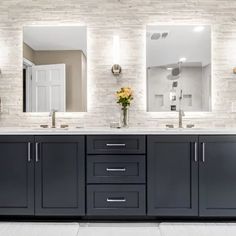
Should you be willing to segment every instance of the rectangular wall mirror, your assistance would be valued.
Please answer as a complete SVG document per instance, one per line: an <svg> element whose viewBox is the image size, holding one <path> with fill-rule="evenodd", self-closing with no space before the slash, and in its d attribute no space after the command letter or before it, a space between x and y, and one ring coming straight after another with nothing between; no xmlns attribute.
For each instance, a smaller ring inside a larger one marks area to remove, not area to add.
<svg viewBox="0 0 236 236"><path fill-rule="evenodd" d="M146 30L146 61L147 83L147 110L152 112L175 111L181 109L185 111L211 111L211 26L187 25L149 25Z"/></svg>
<svg viewBox="0 0 236 236"><path fill-rule="evenodd" d="M60 112L85 112L87 109L87 30L85 26L28 26L23 28L23 112L49 112L53 110Z"/></svg>

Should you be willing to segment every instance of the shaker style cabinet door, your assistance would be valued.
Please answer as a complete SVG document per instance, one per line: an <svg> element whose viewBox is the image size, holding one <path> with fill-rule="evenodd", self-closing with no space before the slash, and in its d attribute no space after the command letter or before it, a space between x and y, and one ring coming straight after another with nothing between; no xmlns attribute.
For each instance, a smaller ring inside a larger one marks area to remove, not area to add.
<svg viewBox="0 0 236 236"><path fill-rule="evenodd" d="M35 185L35 198L36 204L35 215L70 216L77 216L85 214L85 163L84 136L37 136L35 139L35 155L36 153L35 174L36 178Z"/></svg>
<svg viewBox="0 0 236 236"><path fill-rule="evenodd" d="M197 136L168 136L148 136L147 141L147 159L148 193L147 191L148 199L148 216L198 216L198 161L197 144L198 140Z"/></svg>
<svg viewBox="0 0 236 236"><path fill-rule="evenodd" d="M200 210L200 216L219 217L236 217L236 136L226 135L228 136L202 136L199 138L200 146L200 153L201 155L199 167L199 191L200 200L199 198Z"/></svg>
<svg viewBox="0 0 236 236"><path fill-rule="evenodd" d="M0 215L34 215L34 161L32 156L33 154L33 144L34 140L33 136L0 136Z"/></svg>

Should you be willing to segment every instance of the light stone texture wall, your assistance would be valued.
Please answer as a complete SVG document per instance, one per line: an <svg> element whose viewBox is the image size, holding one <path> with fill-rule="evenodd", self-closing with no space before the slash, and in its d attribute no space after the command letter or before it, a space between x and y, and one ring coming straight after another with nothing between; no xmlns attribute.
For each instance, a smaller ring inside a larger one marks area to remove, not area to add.
<svg viewBox="0 0 236 236"><path fill-rule="evenodd" d="M147 24L212 24L212 62L213 66L212 81L212 102L213 110L209 113L187 113L184 122L193 123L202 127L236 126L236 75L232 74L232 69L236 64L236 0L230 0L59 0L55 1L47 0L1 0L0 5L0 66L2 73L0 80L0 94L3 104L3 112L0 116L0 126L37 126L42 123L49 123L48 114L22 114L22 28L26 25L87 25L88 35L88 113L72 113L58 114L59 123L68 123L72 125L99 126L108 126L111 121L118 119L119 115L119 108L115 101L114 94L116 90L125 85L131 86L135 92L135 99L130 110L130 126L141 126L160 127L168 123L177 122L177 113L146 113L146 81L145 58L145 29ZM113 77L110 70L112 65L112 39L114 34L119 34L121 39L121 64L124 72L120 78Z"/></svg>

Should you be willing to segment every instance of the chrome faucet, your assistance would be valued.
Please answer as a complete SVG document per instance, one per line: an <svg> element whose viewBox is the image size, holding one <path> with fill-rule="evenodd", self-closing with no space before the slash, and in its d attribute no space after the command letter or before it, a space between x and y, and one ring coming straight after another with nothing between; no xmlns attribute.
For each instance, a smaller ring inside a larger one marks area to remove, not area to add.
<svg viewBox="0 0 236 236"><path fill-rule="evenodd" d="M183 128L183 116L185 116L184 111L180 109L179 109L178 113L179 123L179 128Z"/></svg>
<svg viewBox="0 0 236 236"><path fill-rule="evenodd" d="M182 90L180 91L179 104L178 118L179 122L179 128L183 128L183 116L185 116L184 112L181 108L181 105L183 104L181 104L183 96L182 95Z"/></svg>
<svg viewBox="0 0 236 236"><path fill-rule="evenodd" d="M52 117L52 124L51 128L56 128L56 114L57 110L53 109L52 109L50 113L50 117Z"/></svg>

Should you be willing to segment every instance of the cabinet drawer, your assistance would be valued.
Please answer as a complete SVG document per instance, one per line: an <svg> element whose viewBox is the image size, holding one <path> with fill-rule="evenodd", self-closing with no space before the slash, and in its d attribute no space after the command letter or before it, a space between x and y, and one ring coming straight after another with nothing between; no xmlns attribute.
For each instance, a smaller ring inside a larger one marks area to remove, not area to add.
<svg viewBox="0 0 236 236"><path fill-rule="evenodd" d="M95 136L88 136L87 139L87 153L90 154L123 154L144 154L145 152L145 136L141 136L119 135L107 135L97 136L93 135Z"/></svg>
<svg viewBox="0 0 236 236"><path fill-rule="evenodd" d="M88 185L87 188L87 214L90 215L132 215L130 216L137 215L146 215L145 202L145 185Z"/></svg>
<svg viewBox="0 0 236 236"><path fill-rule="evenodd" d="M145 156L143 155L88 155L87 158L87 179L88 183L145 183Z"/></svg>

